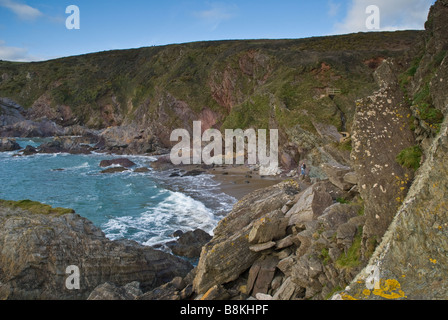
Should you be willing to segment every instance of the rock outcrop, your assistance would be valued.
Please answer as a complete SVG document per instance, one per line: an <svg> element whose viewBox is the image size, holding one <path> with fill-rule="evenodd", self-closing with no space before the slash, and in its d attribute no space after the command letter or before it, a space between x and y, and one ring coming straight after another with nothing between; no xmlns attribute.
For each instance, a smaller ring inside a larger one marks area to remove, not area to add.
<svg viewBox="0 0 448 320"><path fill-rule="evenodd" d="M16 139L4 138L0 138L0 152L4 152L20 150L21 148L19 144L14 140Z"/></svg>
<svg viewBox="0 0 448 320"><path fill-rule="evenodd" d="M419 140L424 153L420 167L416 172L415 179L406 196L401 199L402 202L383 238L366 267L345 289L332 299L447 299L447 284L446 277L448 262L446 252L448 252L448 240L446 230L448 189L446 183L448 179L448 170L446 158L448 154L448 123L447 118L446 81L448 74L446 51L448 47L448 39L445 31L448 27L448 2L438 0L431 9L427 24L427 29L423 57L413 74L407 86L409 92L418 93L411 101L415 108L412 108L417 133L425 138ZM435 116L438 109L446 119L441 123L435 123L433 118L421 114L421 89L429 88L425 106L432 109Z"/></svg>
<svg viewBox="0 0 448 320"><path fill-rule="evenodd" d="M278 212L288 201L290 201L299 190L294 184L287 183L283 183L270 188L259 190L245 197L245 199L236 204L232 212L222 220L220 222L214 231L214 237L202 250L201 256L197 268L197 274L194 281L194 286L197 293L205 293L212 287L217 284L221 284L236 280L244 272L261 256L261 252L257 250L253 250L250 248L258 243L258 239L270 243L273 240L279 240L277 237L286 231L287 224L282 224L284 230L275 230L278 232L270 234L269 238L257 239L250 243L249 238L253 228L257 228L256 223L262 223L276 216L276 220L271 222L276 224L281 216Z"/></svg>
<svg viewBox="0 0 448 320"><path fill-rule="evenodd" d="M302 190L296 180L288 180L277 185L253 192L241 200L227 217L220 222L211 241L203 248L193 283L196 299L246 299L250 297L264 299L282 300L295 299L325 299L334 291L345 286L357 273L363 265L360 254L360 244L364 219L361 201L345 204L337 203L328 191L333 190L334 186L329 180L319 182Z"/></svg>
<svg viewBox="0 0 448 320"><path fill-rule="evenodd" d="M381 89L371 96L357 101L357 109L354 120L352 139L353 149L351 153L351 157L358 181L359 191L365 202L366 225L363 232L363 246L365 250L369 243L380 242L381 238L391 222L396 212L403 200L412 182L414 174L413 170L402 166L397 162L396 158L401 151L416 144L414 134L410 126L411 109L404 100L404 96L397 82L397 78L392 71L394 67L393 62L385 60L376 72L379 74Z"/></svg>
<svg viewBox="0 0 448 320"><path fill-rule="evenodd" d="M193 267L184 260L163 252L128 241L111 241L106 238L100 229L94 226L91 222L75 213L56 209L50 209L46 206L25 201L17 203L3 201L0 205L0 299L22 299L31 300L48 299L55 300L86 299L98 285L110 283L116 286L122 286L135 281L139 282L139 288L144 292L151 290L179 276L184 277ZM69 290L66 286L67 278L71 275L65 271L72 265L77 266L80 272L79 289Z"/></svg>
<svg viewBox="0 0 448 320"><path fill-rule="evenodd" d="M3 127L11 125L25 120L25 116L26 112L24 108L12 100L7 98L0 98L0 126Z"/></svg>
<svg viewBox="0 0 448 320"><path fill-rule="evenodd" d="M180 231L176 231L175 234L178 238L177 240L168 242L166 244L171 250L175 255L190 258L199 258L203 246L209 242L212 238L208 233L200 229L195 229L197 230L184 232Z"/></svg>

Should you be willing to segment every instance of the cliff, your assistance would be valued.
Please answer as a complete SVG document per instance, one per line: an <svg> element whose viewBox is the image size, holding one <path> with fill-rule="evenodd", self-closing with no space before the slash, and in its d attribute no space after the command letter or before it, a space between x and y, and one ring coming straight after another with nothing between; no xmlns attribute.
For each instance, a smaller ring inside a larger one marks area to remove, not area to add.
<svg viewBox="0 0 448 320"><path fill-rule="evenodd" d="M411 106L414 130L422 152L422 156L411 187L406 196L402 198L400 207L393 215L393 220L382 240L366 267L337 298L376 299L392 298L423 299L446 299L447 295L445 275L447 271L447 242L446 225L448 220L447 213L447 191L448 171L446 159L448 148L446 115L448 105L446 80L448 76L448 62L446 56L448 45L448 39L445 31L448 27L448 2L438 0L431 9L426 27L426 37L418 58L402 77L401 83L408 96L406 100ZM371 290L367 290L366 283L373 283Z"/></svg>
<svg viewBox="0 0 448 320"><path fill-rule="evenodd" d="M0 136L44 136L75 134L83 134L82 128L98 135L103 147L116 153L134 153L139 154L159 152L170 146L169 136L173 129L182 128L191 131L194 119L202 121L203 128L234 129L242 128L280 129L280 162L285 169L296 168L298 161L306 159L315 176L325 176L319 168L320 164L330 161L348 163L347 145L340 144L341 131L351 131L355 108L353 101L369 94L377 87L372 74L384 59L406 56L421 35L418 31L381 33L366 33L295 40L268 40L203 42L98 53L34 63L22 63L0 62L0 97L9 98L0 100L0 115L4 120L0 132ZM341 93L330 97L327 90L337 88ZM15 106L14 112L6 112L8 106Z"/></svg>

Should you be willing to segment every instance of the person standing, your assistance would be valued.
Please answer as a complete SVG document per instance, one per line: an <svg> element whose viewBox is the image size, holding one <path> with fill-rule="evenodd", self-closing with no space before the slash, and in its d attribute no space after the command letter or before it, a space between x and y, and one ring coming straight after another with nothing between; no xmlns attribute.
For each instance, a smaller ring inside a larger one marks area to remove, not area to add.
<svg viewBox="0 0 448 320"><path fill-rule="evenodd" d="M304 177L306 174L306 164L304 163L302 163L300 168L301 170L301 175Z"/></svg>

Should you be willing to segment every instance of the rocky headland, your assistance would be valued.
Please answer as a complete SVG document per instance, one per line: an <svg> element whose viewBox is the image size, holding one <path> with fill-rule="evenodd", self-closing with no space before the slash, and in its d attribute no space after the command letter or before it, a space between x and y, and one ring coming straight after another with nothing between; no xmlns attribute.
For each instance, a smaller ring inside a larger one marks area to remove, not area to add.
<svg viewBox="0 0 448 320"><path fill-rule="evenodd" d="M109 282L122 286L138 280L140 290L151 290L179 276L185 277L192 268L191 264L181 258L129 241L111 241L106 238L103 232L86 219L69 209L55 208L38 203L24 200L18 202L0 201L0 246L1 250L0 263L0 299L21 300L61 300L86 299L97 286ZM66 287L66 282L71 273L66 273L67 267L76 265L80 271L80 289L72 290Z"/></svg>

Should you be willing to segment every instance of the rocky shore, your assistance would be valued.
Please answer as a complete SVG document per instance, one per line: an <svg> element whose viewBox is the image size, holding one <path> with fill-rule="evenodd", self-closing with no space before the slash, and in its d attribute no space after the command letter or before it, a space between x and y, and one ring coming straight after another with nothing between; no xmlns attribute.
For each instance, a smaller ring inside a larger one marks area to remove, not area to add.
<svg viewBox="0 0 448 320"><path fill-rule="evenodd" d="M70 210L51 207L29 201L14 202L1 200L0 205L0 298L14 300L63 300L86 299L97 286L110 282L118 286L137 281L141 290L151 290L179 276L185 277L193 267L185 260L152 248L143 246L131 241L109 241L100 230L89 221ZM67 267L75 265L80 270L79 289L71 290L66 286L66 282L71 273L66 273Z"/></svg>

